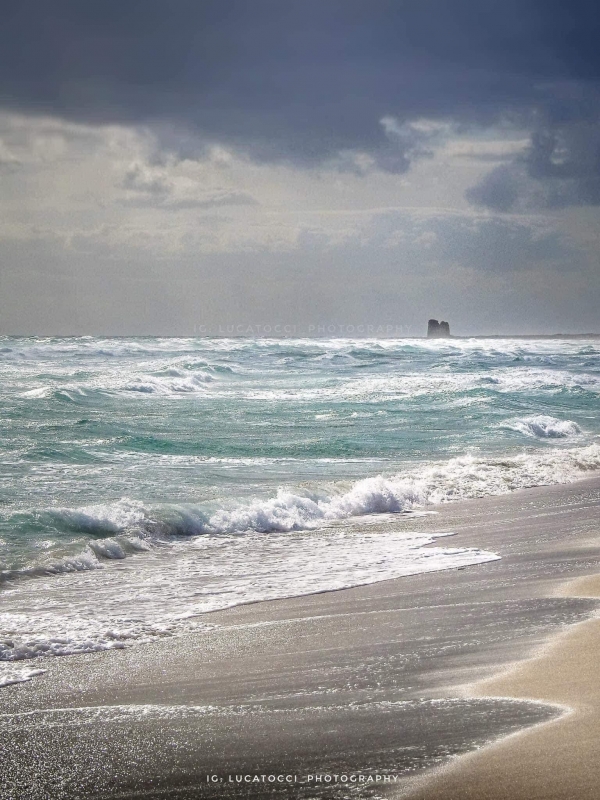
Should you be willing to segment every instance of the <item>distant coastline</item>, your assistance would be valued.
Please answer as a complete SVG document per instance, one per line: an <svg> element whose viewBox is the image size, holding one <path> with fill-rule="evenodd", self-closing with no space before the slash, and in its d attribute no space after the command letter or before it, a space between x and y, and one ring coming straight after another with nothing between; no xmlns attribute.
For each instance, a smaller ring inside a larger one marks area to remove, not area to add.
<svg viewBox="0 0 600 800"><path fill-rule="evenodd" d="M508 338L513 339L553 339L586 339L591 338L600 339L600 333L556 333L552 334L508 334L464 335L452 335L447 338L458 339L504 339Z"/></svg>
<svg viewBox="0 0 600 800"><path fill-rule="evenodd" d="M247 334L229 334L205 332L201 333L145 333L123 334L97 333L92 334L82 333L45 333L41 334L27 333L0 333L0 338L11 339L71 339L92 338L122 340L133 339L278 339L282 340L293 339L312 339L316 341L324 339L388 339L392 340L403 339L428 339L427 335L410 335L406 334L398 335L378 335L368 334L352 335L348 333L342 333L335 335L316 335L299 330L294 334L253 335ZM587 339L600 339L600 332L592 333L519 334L506 333L502 334L452 334L440 338L441 340L496 339L544 340L566 339L570 340Z"/></svg>

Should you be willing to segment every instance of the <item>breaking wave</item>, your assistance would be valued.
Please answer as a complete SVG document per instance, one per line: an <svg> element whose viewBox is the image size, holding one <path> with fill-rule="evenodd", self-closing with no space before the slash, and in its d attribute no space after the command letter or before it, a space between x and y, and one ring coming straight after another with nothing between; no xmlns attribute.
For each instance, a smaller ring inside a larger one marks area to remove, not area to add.
<svg viewBox="0 0 600 800"><path fill-rule="evenodd" d="M579 425L573 421L569 420L561 420L551 416L545 415L535 415L518 419L508 420L503 426L519 432L527 436L543 439L561 439L575 437L581 435L582 431Z"/></svg>
<svg viewBox="0 0 600 800"><path fill-rule="evenodd" d="M215 380L209 372L196 372L192 374L186 374L183 370L171 369L167 374L159 375L148 375L137 378L122 387L124 391L150 394L169 395L186 394L200 392L206 390L206 384Z"/></svg>
<svg viewBox="0 0 600 800"><path fill-rule="evenodd" d="M51 530L96 537L87 541L84 552L50 563L42 563L23 569L0 572L0 580L89 570L97 568L103 560L123 559L130 555L178 540L205 535L240 535L248 533L285 533L322 528L337 520L376 514L409 512L427 505L501 494L523 488L572 482L600 468L600 445L594 444L585 447L517 454L511 457L488 458L466 455L443 462L420 466L399 475L369 477L350 484L340 483L309 490L278 489L276 495L213 505L175 504L147 505L126 497L116 502L73 509L59 508L34 513L37 523ZM543 436L564 435L547 432L554 429L547 423Z"/></svg>
<svg viewBox="0 0 600 800"><path fill-rule="evenodd" d="M118 339L82 337L74 339L3 338L0 351L3 373L0 400L3 421L4 497L0 515L0 661L12 668L18 659L120 647L181 631L184 617L197 630L199 613L241 603L346 587L413 573L481 563L496 556L473 548L432 547L431 537L405 534L384 515L426 510L431 504L499 494L522 488L575 481L600 468L598 404L600 370L598 341L387 340ZM32 672L0 672L0 684L30 679Z"/></svg>

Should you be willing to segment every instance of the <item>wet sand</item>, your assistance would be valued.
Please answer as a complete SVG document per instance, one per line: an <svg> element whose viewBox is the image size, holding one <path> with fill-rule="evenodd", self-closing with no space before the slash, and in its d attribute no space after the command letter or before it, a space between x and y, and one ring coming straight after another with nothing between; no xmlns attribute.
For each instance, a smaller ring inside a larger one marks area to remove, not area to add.
<svg viewBox="0 0 600 800"><path fill-rule="evenodd" d="M497 677L479 683L470 688L469 696L533 699L562 706L562 715L557 719L509 737L493 745L458 759L407 793L402 792L402 797L443 800L475 799L480 800L565 800L570 797L579 800L597 800L600 790L600 619L594 618L575 626L555 638L530 660L512 667ZM560 595L578 597L600 597L600 574L578 579L561 588Z"/></svg>
<svg viewBox="0 0 600 800"><path fill-rule="evenodd" d="M244 606L204 616L214 630L124 650L43 661L48 673L30 683L8 687L0 692L0 798L161 797L373 797L411 792L418 797L592 797L565 793L571 777L564 771L564 794L532 794L520 746L543 736L566 742L575 772L581 773L594 751L593 714L586 715L597 651L593 650L597 622L587 621L600 605L593 592L560 589L575 578L600 572L600 480L596 478L567 486L543 488L439 507L436 516L383 518L380 526L402 530L454 531L457 535L443 545L476 546L499 552L501 560L477 566L403 578L341 591ZM490 779L470 788L479 761L515 747L500 767L505 781L491 787L500 794L481 794ZM554 648L564 648L559 672L567 678L573 670L581 679L582 707L566 718L557 703L575 708L575 696L560 688ZM236 775L292 775L294 783L236 783ZM540 661L529 661L485 686L480 682L531 656L560 633ZM412 778L450 760L443 777L432 773L431 783L415 787ZM554 652L554 667L538 666ZM337 782L324 783L315 776L338 776ZM526 670L547 669L534 679ZM584 725L577 734L563 726ZM511 733L501 744L488 744Z"/></svg>

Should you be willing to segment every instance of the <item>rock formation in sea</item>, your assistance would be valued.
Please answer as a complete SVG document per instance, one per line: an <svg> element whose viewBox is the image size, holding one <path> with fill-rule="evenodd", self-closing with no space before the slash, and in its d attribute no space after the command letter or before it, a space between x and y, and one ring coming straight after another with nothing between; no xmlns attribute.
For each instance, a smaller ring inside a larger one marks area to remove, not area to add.
<svg viewBox="0 0 600 800"><path fill-rule="evenodd" d="M450 327L448 321L439 321L435 319L429 319L428 323L427 338L445 338L450 337Z"/></svg>

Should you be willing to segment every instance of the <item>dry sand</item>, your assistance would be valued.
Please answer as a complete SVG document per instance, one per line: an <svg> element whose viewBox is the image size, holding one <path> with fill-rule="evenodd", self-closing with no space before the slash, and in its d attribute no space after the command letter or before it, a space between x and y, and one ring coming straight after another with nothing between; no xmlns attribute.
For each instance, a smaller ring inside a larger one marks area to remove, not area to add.
<svg viewBox="0 0 600 800"><path fill-rule="evenodd" d="M600 796L600 619L594 618L574 626L555 638L530 660L510 668L497 677L474 684L468 694L472 697L500 697L534 700L562 705L564 712L560 718L510 736L490 746L461 757L424 780L404 797L426 800L597 800ZM573 580L560 588L557 594L574 597L600 597L600 574Z"/></svg>

